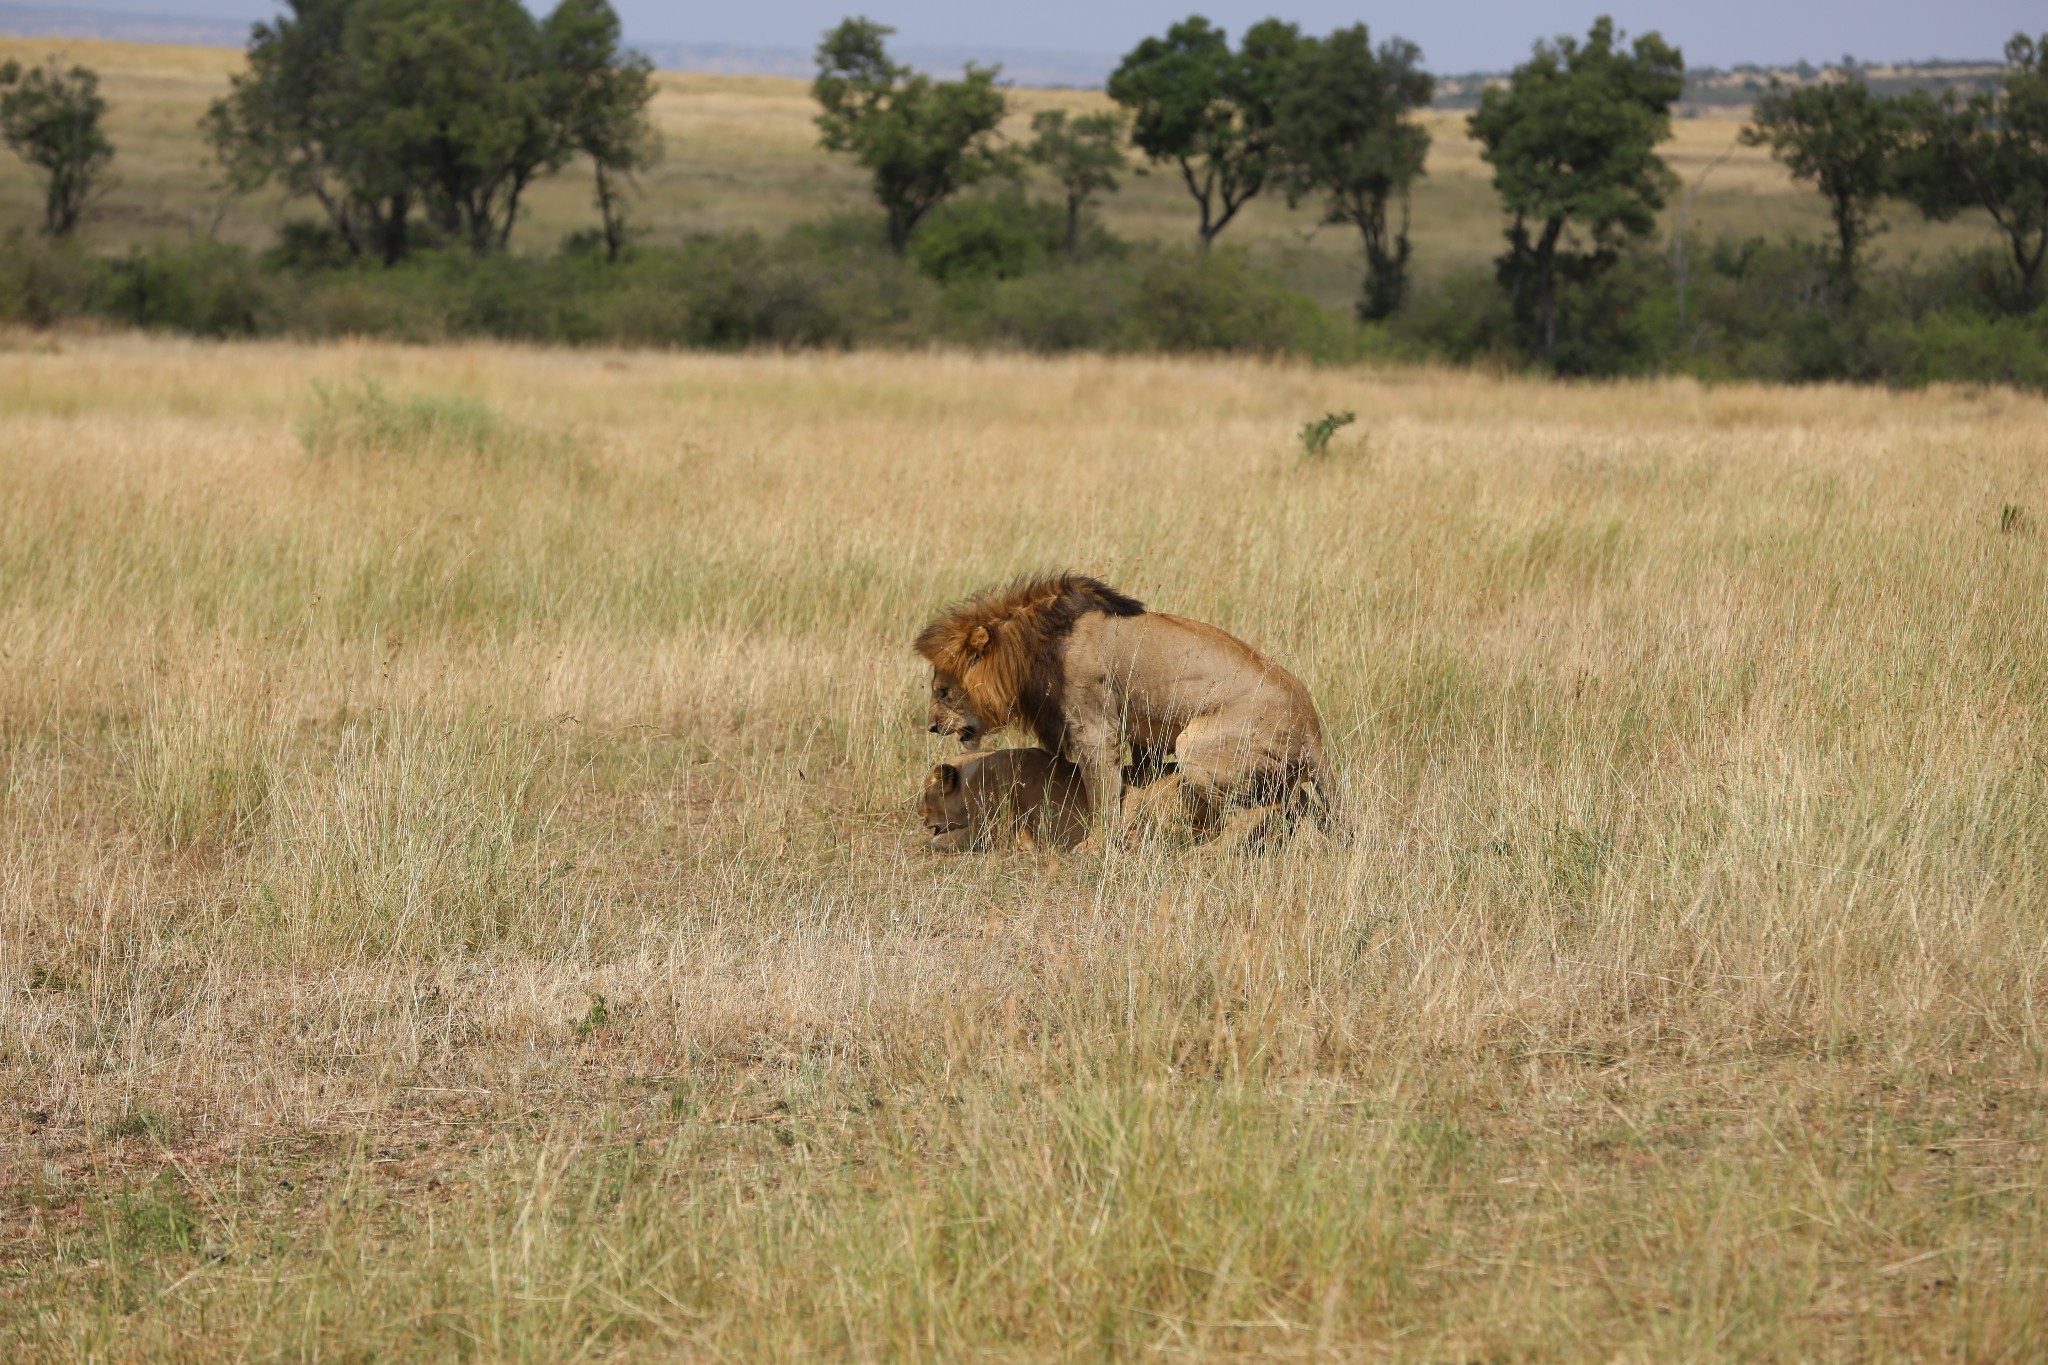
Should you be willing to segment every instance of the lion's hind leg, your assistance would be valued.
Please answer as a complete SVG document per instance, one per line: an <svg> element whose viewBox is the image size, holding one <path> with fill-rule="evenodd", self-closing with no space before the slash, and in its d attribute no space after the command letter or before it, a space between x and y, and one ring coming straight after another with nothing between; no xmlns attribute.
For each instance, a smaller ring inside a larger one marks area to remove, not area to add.
<svg viewBox="0 0 2048 1365"><path fill-rule="evenodd" d="M1285 809L1278 804L1234 808L1222 821L1209 842L1210 846L1220 853L1252 853L1264 850L1291 830L1293 823Z"/></svg>
<svg viewBox="0 0 2048 1365"><path fill-rule="evenodd" d="M1124 837L1130 841L1162 840L1184 838L1190 831L1185 785L1179 773L1168 773L1139 786L1127 787L1124 792Z"/></svg>

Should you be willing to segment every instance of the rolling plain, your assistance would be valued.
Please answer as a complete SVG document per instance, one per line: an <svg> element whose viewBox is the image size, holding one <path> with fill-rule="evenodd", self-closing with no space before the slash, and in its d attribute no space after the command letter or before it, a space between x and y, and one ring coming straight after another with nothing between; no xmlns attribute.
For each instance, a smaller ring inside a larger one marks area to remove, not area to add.
<svg viewBox="0 0 2048 1365"><path fill-rule="evenodd" d="M445 346L223 344L67 332L9 335L0 362L0 1353L13 1360L1269 1358L1434 1360L2035 1360L2048 1350L2043 991L2048 935L2048 403L2004 390L1562 384L1435 369L915 353L698 355ZM1022 571L1072 566L1242 635L1298 672L1321 703L1345 798L1343 830L1246 859L1154 842L1083 857L929 855L910 808L934 756L910 634L942 602ZM1303 421L1358 411L1321 460L1297 445Z"/></svg>

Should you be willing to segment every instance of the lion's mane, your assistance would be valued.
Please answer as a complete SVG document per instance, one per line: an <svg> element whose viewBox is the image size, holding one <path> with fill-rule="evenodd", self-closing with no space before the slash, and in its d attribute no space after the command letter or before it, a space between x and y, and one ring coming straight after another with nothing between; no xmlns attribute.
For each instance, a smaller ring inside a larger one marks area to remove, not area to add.
<svg viewBox="0 0 2048 1365"><path fill-rule="evenodd" d="M1006 588L980 594L948 607L918 634L913 647L940 673L958 681L976 712L989 727L998 729L1021 720L1029 724L1041 745L1058 753L1066 734L1062 710L1064 642L1078 621L1092 611L1125 617L1143 614L1143 604L1090 576L1065 574L1021 579Z"/></svg>

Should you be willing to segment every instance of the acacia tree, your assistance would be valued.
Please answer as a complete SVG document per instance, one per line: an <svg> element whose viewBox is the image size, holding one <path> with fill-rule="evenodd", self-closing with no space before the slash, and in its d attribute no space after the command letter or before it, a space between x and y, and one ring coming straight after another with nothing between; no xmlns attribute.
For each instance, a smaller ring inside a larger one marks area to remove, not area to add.
<svg viewBox="0 0 2048 1365"><path fill-rule="evenodd" d="M937 81L890 60L884 41L895 30L862 17L849 18L825 35L815 55L819 71L811 90L822 109L816 120L825 149L850 153L872 173L874 194L886 213L889 245L899 256L906 251L913 231L934 207L962 188L1013 170L1013 161L999 146L997 129L1006 110L1006 95L993 84L1000 69L967 65L961 81Z"/></svg>
<svg viewBox="0 0 2048 1365"><path fill-rule="evenodd" d="M1513 70L1508 86L1487 89L1468 126L1494 170L1494 184L1510 220L1506 233L1510 249L1497 260L1498 275L1523 326L1540 336L1540 354L1554 356L1558 337L1558 287L1561 277L1575 283L1588 283L1614 264L1628 239L1649 236L1676 179L1653 149L1669 134L1670 107L1683 91L1683 55L1654 32L1638 38L1630 51L1622 49L1611 18L1600 16L1582 44L1568 36L1536 44L1531 59Z"/></svg>
<svg viewBox="0 0 2048 1365"><path fill-rule="evenodd" d="M1891 190L1905 125L1895 103L1872 94L1858 75L1828 83L1789 88L1777 81L1755 101L1751 124L1740 133L1745 146L1766 146L1797 180L1814 184L1827 200L1835 228L1836 249L1833 273L1838 289L1846 294L1855 287L1859 252L1879 228L1875 213L1883 197Z"/></svg>
<svg viewBox="0 0 2048 1365"><path fill-rule="evenodd" d="M1107 84L1108 94L1133 115L1132 140L1153 163L1175 163L1199 209L1198 240L1205 251L1245 204L1262 190L1274 168L1272 136L1277 103L1289 83L1301 40L1297 26L1270 18L1248 29L1237 52L1230 50L1226 33L1197 14L1171 26L1164 37L1146 38L1125 57Z"/></svg>
<svg viewBox="0 0 2048 1365"><path fill-rule="evenodd" d="M551 114L539 25L517 0L360 0L345 37L344 59L359 78L356 134L364 148L410 171L428 215L444 233L480 254L507 245L524 189L538 176L561 168L574 151Z"/></svg>
<svg viewBox="0 0 2048 1365"><path fill-rule="evenodd" d="M2048 33L2036 40L2017 33L2005 46L2006 72L1997 91L1979 92L1962 102L1951 89L1939 102L1923 93L1910 98L1905 107L1909 146L1901 161L1899 190L1930 218L1947 219L1972 206L1984 209L2006 237L2018 281L2013 300L2019 311L2029 312L2041 302L2041 268L2048 251Z"/></svg>
<svg viewBox="0 0 2048 1365"><path fill-rule="evenodd" d="M56 238L73 232L115 152L100 126L107 104L99 94L97 73L80 65L62 71L53 58L43 66L25 69L13 59L0 64L0 135L12 150L46 177L43 231Z"/></svg>
<svg viewBox="0 0 2048 1365"><path fill-rule="evenodd" d="M551 79L550 106L572 146L592 161L595 175L594 196L609 260L617 261L626 241L625 193L633 187L635 173L657 160L661 146L645 112L652 95L651 63L643 55L621 51L621 23L608 0L564 0L542 25Z"/></svg>
<svg viewBox="0 0 2048 1365"><path fill-rule="evenodd" d="M383 149L366 145L363 133L364 98L360 76L343 57L356 0L288 0L290 14L252 26L245 71L233 77L229 94L213 102L201 124L230 188L247 194L276 181L290 197L309 197L319 204L352 256L374 255L390 265L410 251L409 222L419 188L412 168Z"/></svg>
<svg viewBox="0 0 2048 1365"><path fill-rule="evenodd" d="M1291 83L1278 102L1274 138L1283 162L1290 205L1311 193L1325 197L1325 222L1353 225L1360 231L1368 269L1357 312L1363 320L1384 318L1398 309L1405 291L1409 254L1409 191L1413 180L1423 174L1430 135L1408 115L1430 103L1434 79L1420 68L1420 49L1398 37L1373 48L1366 25L1358 24L1302 44ZM1398 203L1398 226L1392 215Z"/></svg>
<svg viewBox="0 0 2048 1365"><path fill-rule="evenodd" d="M643 112L650 91L644 61L617 49L617 20L607 0L563 0L545 22L536 22L517 0L289 0L291 14L252 28L248 67L202 122L231 188L247 191L276 180L291 195L315 198L352 254L398 262L413 249L412 214L421 209L446 235L482 252L506 247L526 188L584 149L616 173L645 146Z"/></svg>
<svg viewBox="0 0 2048 1365"><path fill-rule="evenodd" d="M1070 259L1078 254L1081 215L1091 200L1100 194L1118 189L1117 173L1125 167L1125 158L1120 146L1123 136L1123 119L1110 112L1082 115L1069 121L1066 110L1041 110L1033 116L1034 140L1026 151L1030 161L1047 169L1064 191L1066 214L1064 252Z"/></svg>

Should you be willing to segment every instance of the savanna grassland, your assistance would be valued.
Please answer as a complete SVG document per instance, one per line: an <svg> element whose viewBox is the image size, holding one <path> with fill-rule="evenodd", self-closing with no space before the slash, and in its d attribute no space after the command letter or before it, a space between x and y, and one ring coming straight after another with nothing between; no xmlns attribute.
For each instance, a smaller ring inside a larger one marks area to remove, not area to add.
<svg viewBox="0 0 2048 1365"><path fill-rule="evenodd" d="M1254 1357L1432 1360L2033 1360L2048 1351L2043 989L2048 935L2048 403L2002 391L1562 385L1425 369L1347 371L1240 361L328 347L23 337L0 360L0 1346L8 1360ZM1242 860L1155 844L1062 858L927 855L909 808L933 756L909 634L945 599L1023 571L1068 565L1242 634L1298 671L1322 705L1345 796L1348 831ZM1295 443L1303 420L1342 407L1362 415L1314 462Z"/></svg>
<svg viewBox="0 0 2048 1365"><path fill-rule="evenodd" d="M751 229L772 234L830 213L875 213L865 174L849 159L821 151L808 84L792 79L659 72L648 116L664 140L664 160L644 174L631 218L647 243L671 244L699 234ZM107 129L118 150L111 188L89 216L87 235L103 249L209 232L229 242L267 247L286 218L318 218L311 202L288 204L273 193L234 198L220 192L197 121L245 62L238 50L0 35L0 57L32 62L53 54L97 69L108 104ZM1825 240L1831 233L1824 200L1808 186L1795 185L1765 151L1736 144L1744 114L1726 109L1676 120L1661 153L1686 186L1697 186L1686 221L1695 244L1723 236ZM1416 185L1413 208L1414 271L1425 285L1452 270L1486 267L1502 249L1502 220L1487 166L1466 133L1464 112L1425 115L1433 140L1426 177ZM1320 227L1314 203L1290 209L1277 191L1252 200L1222 238L1331 309L1348 310L1358 291L1361 247L1352 228ZM1193 242L1197 217L1177 171L1170 166L1128 176L1100 207L1103 226L1130 241ZM517 251L544 252L595 223L588 164L578 163L533 188L512 243ZM1876 247L1880 261L1904 264L2002 241L1974 210L1947 224L1931 224L1903 205L1893 205ZM1100 91L1014 89L1004 133L1015 142L1029 142L1031 114L1046 107L1088 112L1112 107ZM38 221L38 183L12 157L0 157L0 228ZM1663 215L1667 230L1678 221L1678 200Z"/></svg>

